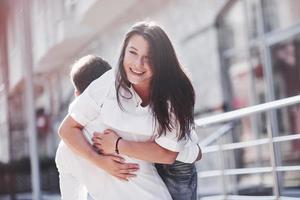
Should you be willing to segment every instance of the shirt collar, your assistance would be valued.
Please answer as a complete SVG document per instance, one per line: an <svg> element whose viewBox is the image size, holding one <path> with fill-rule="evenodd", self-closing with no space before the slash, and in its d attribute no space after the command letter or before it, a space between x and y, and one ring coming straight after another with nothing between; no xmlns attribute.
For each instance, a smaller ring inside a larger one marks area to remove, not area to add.
<svg viewBox="0 0 300 200"><path fill-rule="evenodd" d="M136 92L132 86L133 85L130 85L129 89L132 94L132 98L133 98L136 104L136 107L139 107L140 106L141 108L142 100L138 94Z"/></svg>

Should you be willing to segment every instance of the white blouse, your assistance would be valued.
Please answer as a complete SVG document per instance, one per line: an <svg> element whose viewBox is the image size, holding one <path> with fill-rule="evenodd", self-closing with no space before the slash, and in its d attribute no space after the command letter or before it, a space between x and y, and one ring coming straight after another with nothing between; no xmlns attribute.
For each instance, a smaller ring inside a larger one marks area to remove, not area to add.
<svg viewBox="0 0 300 200"><path fill-rule="evenodd" d="M196 144L197 138L195 133L191 133L191 139L178 141L175 132L169 132L159 137L155 133L155 121L149 106L141 107L141 100L132 88L130 88L132 96L122 90L124 96L132 98L120 98L123 109L118 105L115 87L115 72L110 70L92 83L80 96L75 99L70 108L69 113L72 118L79 123L84 126L85 130L91 134L87 137L92 137L91 133L104 131L105 129L109 128L115 131L126 140L135 141L149 141L154 139L156 143L163 147L172 151L180 152L178 158L182 161L194 162L198 154L198 148ZM82 177L81 179L86 184L89 191L95 199L162 199L169 200L171 197L166 187L152 163L123 155L120 155L128 162L139 164L139 169L137 173L137 177L133 178L128 182L122 182L100 170L95 169L87 163L82 160L80 162L83 169L87 169L81 172ZM103 184L100 188L100 181Z"/></svg>
<svg viewBox="0 0 300 200"><path fill-rule="evenodd" d="M131 86L130 90L132 95L128 94L123 90L122 95L128 98L120 98L121 103L123 110L120 107L116 99L115 80L115 74L114 70L110 70L93 82L90 85L80 96L75 99L69 112L72 118L82 125L86 127L88 132L92 133L96 131L103 131L102 127L106 128L110 128L117 131L119 135L128 140L139 141L145 141L155 139L156 143L165 148L172 151L179 152L177 160L184 162L191 163L195 161L198 155L199 150L196 144L198 140L196 133L193 130L187 140L182 139L179 142L176 136L176 130L162 134L159 138L155 131L155 121L149 106L142 107L140 98Z"/></svg>

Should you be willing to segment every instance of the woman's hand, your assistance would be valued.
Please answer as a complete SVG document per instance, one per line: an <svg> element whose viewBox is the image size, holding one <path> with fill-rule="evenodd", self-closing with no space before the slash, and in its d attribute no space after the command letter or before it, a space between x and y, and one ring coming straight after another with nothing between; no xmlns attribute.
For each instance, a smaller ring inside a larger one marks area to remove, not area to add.
<svg viewBox="0 0 300 200"><path fill-rule="evenodd" d="M107 154L111 154L115 153L116 143L116 142L119 137L115 131L108 129L103 132L104 133L99 133L95 132L93 138L92 137L93 145L101 152L99 153Z"/></svg>

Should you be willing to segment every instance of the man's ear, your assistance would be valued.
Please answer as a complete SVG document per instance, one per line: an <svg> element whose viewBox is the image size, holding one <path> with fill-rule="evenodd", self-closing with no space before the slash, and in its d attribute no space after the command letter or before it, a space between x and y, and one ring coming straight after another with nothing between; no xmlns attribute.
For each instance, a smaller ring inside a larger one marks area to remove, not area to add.
<svg viewBox="0 0 300 200"><path fill-rule="evenodd" d="M80 94L81 93L77 90L75 90L74 93L75 97L78 97Z"/></svg>

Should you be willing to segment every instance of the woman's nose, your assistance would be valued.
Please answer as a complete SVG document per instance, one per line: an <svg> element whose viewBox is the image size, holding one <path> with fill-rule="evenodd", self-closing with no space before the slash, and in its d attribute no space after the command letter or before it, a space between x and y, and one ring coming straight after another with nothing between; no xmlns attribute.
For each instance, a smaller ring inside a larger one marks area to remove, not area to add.
<svg viewBox="0 0 300 200"><path fill-rule="evenodd" d="M135 63L136 67L143 67L144 63L143 59L141 58L137 58L136 60L135 58Z"/></svg>

